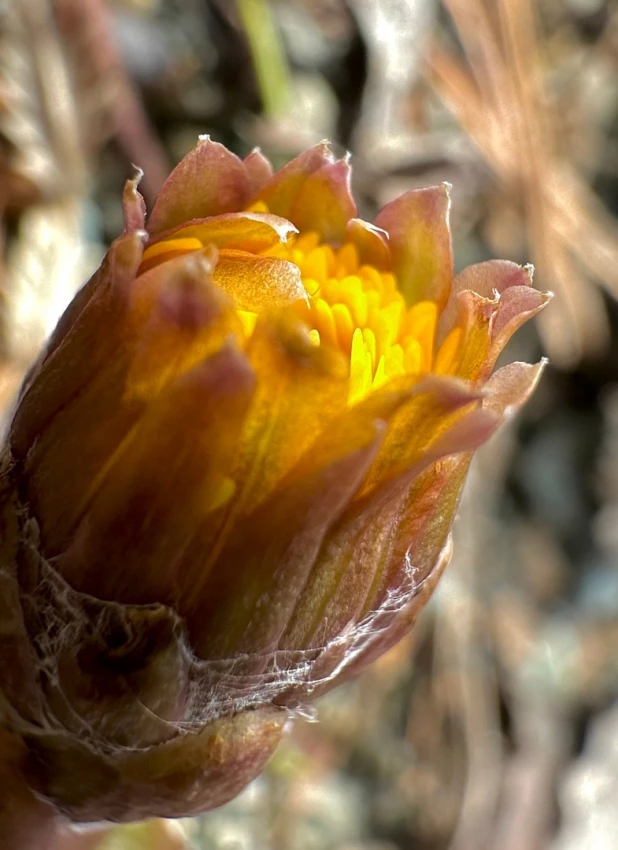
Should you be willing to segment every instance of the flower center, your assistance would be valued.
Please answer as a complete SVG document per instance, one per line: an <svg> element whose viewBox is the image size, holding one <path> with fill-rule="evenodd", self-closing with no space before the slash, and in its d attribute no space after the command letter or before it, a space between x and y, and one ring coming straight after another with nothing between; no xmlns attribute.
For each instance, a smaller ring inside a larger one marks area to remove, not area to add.
<svg viewBox="0 0 618 850"><path fill-rule="evenodd" d="M299 267L308 299L295 301L292 308L308 327L312 342L337 347L349 361L349 403L354 404L395 376L428 372L448 374L456 370L461 330L455 327L436 350L436 334L439 315L436 302L425 300L408 307L398 288L394 275L361 263L356 246L351 241L338 248L322 242L317 232L305 232L260 252L259 256L276 257L290 261ZM144 254L145 267L203 247L199 239L190 237L155 243ZM247 338L252 334L257 318L257 312L237 309ZM251 207L252 212L269 212L264 204L259 202Z"/></svg>
<svg viewBox="0 0 618 850"><path fill-rule="evenodd" d="M447 374L456 368L461 331L457 329L450 333L436 352L437 306L433 301L422 301L411 307L407 306L393 275L360 262L356 246L349 242L338 248L321 243L318 233L307 232L267 250L265 254L290 260L300 268L302 280L309 297L307 302L296 302L294 309L310 328L310 335L316 344L326 344L338 347L349 360L350 378L349 403L354 404L392 377L432 371Z"/></svg>
<svg viewBox="0 0 618 850"><path fill-rule="evenodd" d="M349 403L354 403L395 375L428 371L432 368L437 317L437 308L433 302L423 301L408 310L392 274L378 271L372 266L360 264L357 249L351 242L338 249L320 243L318 233L303 233L289 244L277 246L267 252L293 261L300 268L303 283L310 297L308 301L295 304L295 310L310 328L310 333L316 344L326 344L338 347L350 361Z"/></svg>

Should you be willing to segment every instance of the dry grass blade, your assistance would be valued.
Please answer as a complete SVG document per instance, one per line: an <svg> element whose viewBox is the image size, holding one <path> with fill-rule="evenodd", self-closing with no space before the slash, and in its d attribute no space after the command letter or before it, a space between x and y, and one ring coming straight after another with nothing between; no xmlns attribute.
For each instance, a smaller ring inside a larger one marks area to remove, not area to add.
<svg viewBox="0 0 618 850"><path fill-rule="evenodd" d="M6 189L2 208L11 207L21 211L15 231L6 248L6 263L3 344L9 374L16 377L30 363L61 312L98 259L98 250L88 245L84 235L83 206L91 171L91 158L83 114L83 99L78 96L75 66L49 0L23 0L10 4L0 22L0 85L3 95L0 110L0 133L5 149L5 182L8 187L19 185L19 181L31 187L30 194Z"/></svg>
<svg viewBox="0 0 618 850"><path fill-rule="evenodd" d="M76 291L94 270L100 259L100 250L86 241L82 224L83 208L79 197L69 197L51 203L41 204L31 207L23 213L20 219L17 238L11 244L7 258L7 274L8 280L6 340L7 348L15 365L21 363L24 368L35 358L41 346Z"/></svg>
<svg viewBox="0 0 618 850"><path fill-rule="evenodd" d="M167 158L150 129L149 122L125 72L115 45L108 10L102 0L22 0L11 3L0 21L0 136L5 141L7 185L17 176L33 188L28 202L21 201L6 188L0 206L22 208L15 237L7 247L6 294L4 348L15 364L28 365L78 286L86 279L99 258L98 248L90 246L85 238L84 203L97 152L110 135L116 135L129 160L137 161L148 173L144 188L153 197L168 172Z"/></svg>
<svg viewBox="0 0 618 850"><path fill-rule="evenodd" d="M555 152L555 123L542 86L542 70L533 11L529 0L501 0L497 5L507 69L513 81L521 122L520 149L527 213L533 248L543 279L553 280L560 299L554 315L540 324L547 337L550 349L561 362L574 362L583 354L603 351L609 340L609 330L603 304L598 292L579 275L568 244L557 237L551 225L553 214L551 197L556 184L552 178L558 162Z"/></svg>
<svg viewBox="0 0 618 850"><path fill-rule="evenodd" d="M0 114L0 133L10 147L9 168L32 182L43 197L51 197L71 191L80 191L86 180L87 171L70 71L48 0L23 0L9 4L7 11L0 20L0 83L2 91Z"/></svg>
<svg viewBox="0 0 618 850"><path fill-rule="evenodd" d="M98 147L110 135L115 136L129 162L135 162L144 172L142 189L149 200L153 200L170 170L168 157L152 128L148 117L132 82L126 72L115 42L110 10L105 0L49 0L52 4L55 18L75 70L75 87L80 107L80 119L82 132L90 147Z"/></svg>
<svg viewBox="0 0 618 850"><path fill-rule="evenodd" d="M532 258L538 269L544 286L552 286L558 294L554 307L539 319L549 353L563 366L584 356L599 353L608 345L608 323L600 292L591 284L590 277L597 279L613 296L618 295L618 227L573 167L560 156L557 143L558 124L548 102L543 83L544 68L534 11L530 0L501 0L490 8L483 0L445 0L466 52L467 65L437 43L428 53L427 66L431 81L502 182L504 192L523 205Z"/></svg>

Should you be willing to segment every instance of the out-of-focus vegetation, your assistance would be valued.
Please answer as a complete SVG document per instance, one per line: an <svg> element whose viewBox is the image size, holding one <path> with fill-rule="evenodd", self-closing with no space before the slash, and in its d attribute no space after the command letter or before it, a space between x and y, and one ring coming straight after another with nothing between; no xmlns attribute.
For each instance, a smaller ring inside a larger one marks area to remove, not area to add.
<svg viewBox="0 0 618 850"><path fill-rule="evenodd" d="M456 555L433 605L409 638L355 682L320 702L318 723L299 717L269 768L239 799L220 810L180 826L160 823L77 836L74 846L108 850L185 848L264 850L608 850L618 845L615 805L618 789L618 237L618 5L605 0L63 0L9 0L0 6L0 202L3 242L0 401L5 411L28 363L72 294L122 227L119 196L134 162L146 172L141 188L151 200L171 165L205 132L243 154L259 144L277 164L325 135L351 150L363 216L370 219L381 204L404 189L448 179L453 185L453 218L458 266L495 256L536 264L536 283L558 295L541 320L515 343L523 360L547 352L553 364L520 422L486 448L471 477L457 530Z"/></svg>

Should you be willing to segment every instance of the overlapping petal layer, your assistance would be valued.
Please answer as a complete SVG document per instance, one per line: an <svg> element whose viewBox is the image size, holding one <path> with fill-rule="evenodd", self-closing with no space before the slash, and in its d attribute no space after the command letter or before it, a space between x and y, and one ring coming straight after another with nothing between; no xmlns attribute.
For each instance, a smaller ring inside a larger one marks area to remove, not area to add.
<svg viewBox="0 0 618 850"><path fill-rule="evenodd" d="M398 640L413 623L448 560L451 526L468 465L474 452L529 396L543 367L513 364L490 374L512 332L544 306L548 297L532 288L529 270L504 262L482 263L453 277L447 186L412 191L383 208L374 226L357 218L348 159L337 159L323 142L274 173L259 150L242 160L206 136L169 176L147 220L135 179L128 182L123 199L126 227L100 269L70 305L23 387L9 436L2 490L7 518L1 579L8 589L0 613L0 665L18 645L21 658L36 658L23 682L7 678L7 698L41 768L34 772L37 789L76 818L92 819L190 813L223 802L260 768L280 735L280 712L354 674ZM77 793L67 777L70 771L95 778ZM9 613L21 599L19 618Z"/></svg>

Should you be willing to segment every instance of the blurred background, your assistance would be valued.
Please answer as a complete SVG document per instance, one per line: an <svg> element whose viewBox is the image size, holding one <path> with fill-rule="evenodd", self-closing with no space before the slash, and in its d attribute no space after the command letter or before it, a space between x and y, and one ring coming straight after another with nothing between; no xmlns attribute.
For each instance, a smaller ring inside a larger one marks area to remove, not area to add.
<svg viewBox="0 0 618 850"><path fill-rule="evenodd" d="M553 303L509 348L507 359L549 356L551 364L536 395L515 424L486 447L472 471L457 523L455 557L431 605L412 634L357 681L337 691L297 720L264 775L228 806L188 823L155 822L80 836L74 845L102 850L499 850L615 850L618 844L618 381L618 3L607 0L0 0L0 198L1 228L0 405L6 416L23 373L72 294L96 266L110 240L122 230L120 193L135 164L146 172L141 187L150 203L168 171L204 132L243 155L258 144L277 165L326 136L353 153L355 191L363 217L371 220L380 206L405 189L447 180L453 184L453 226L457 267L496 256L534 264L536 285L557 293Z"/></svg>

